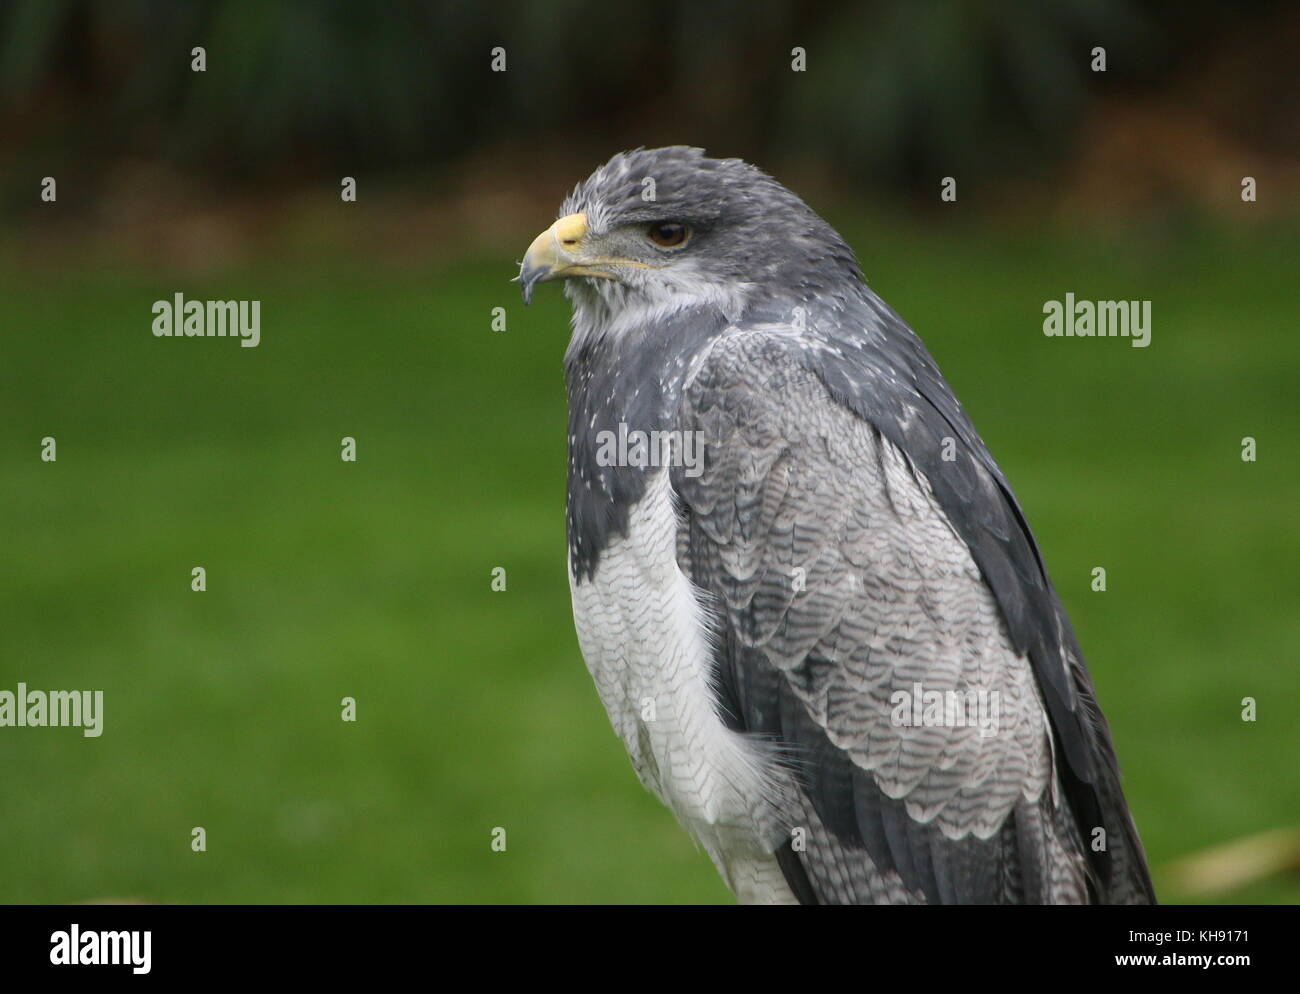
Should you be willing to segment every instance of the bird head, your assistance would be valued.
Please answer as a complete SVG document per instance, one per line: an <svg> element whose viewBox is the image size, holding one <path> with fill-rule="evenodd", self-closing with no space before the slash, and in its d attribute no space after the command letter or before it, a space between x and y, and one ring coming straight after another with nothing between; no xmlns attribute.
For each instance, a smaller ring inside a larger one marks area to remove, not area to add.
<svg viewBox="0 0 1300 994"><path fill-rule="evenodd" d="M827 279L862 279L851 251L840 237L794 194L762 171L738 159L708 159L700 149L677 146L619 153L574 189L562 206L557 220L534 240L524 256L518 280L526 304L538 283L564 279L576 310L601 305L606 314L634 304L668 310L699 303L715 305L727 313L739 313L753 296L816 289L828 291Z"/></svg>

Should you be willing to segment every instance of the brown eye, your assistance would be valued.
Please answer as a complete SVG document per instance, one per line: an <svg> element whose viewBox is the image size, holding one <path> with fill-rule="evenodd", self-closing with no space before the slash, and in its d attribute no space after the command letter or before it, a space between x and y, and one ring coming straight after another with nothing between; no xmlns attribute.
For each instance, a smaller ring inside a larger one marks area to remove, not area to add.
<svg viewBox="0 0 1300 994"><path fill-rule="evenodd" d="M684 244L689 234L688 228L683 224L675 222L652 223L647 232L648 237L657 245L664 248L672 248Z"/></svg>

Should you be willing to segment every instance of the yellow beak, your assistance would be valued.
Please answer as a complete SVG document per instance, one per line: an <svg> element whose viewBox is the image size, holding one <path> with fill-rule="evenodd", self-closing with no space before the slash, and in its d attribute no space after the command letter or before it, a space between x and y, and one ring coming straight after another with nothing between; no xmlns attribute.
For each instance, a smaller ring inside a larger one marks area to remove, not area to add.
<svg viewBox="0 0 1300 994"><path fill-rule="evenodd" d="M586 269L582 264L581 253L588 229L585 213L576 213L561 218L534 239L524 256L519 279L523 299L526 305L531 301L533 287L538 283L575 275L610 276L606 273Z"/></svg>
<svg viewBox="0 0 1300 994"><path fill-rule="evenodd" d="M576 213L561 218L534 240L525 254L519 278L524 304L530 303L533 288L537 283L574 276L587 276L616 280L620 278L607 267L659 268L638 260L615 257L594 256L587 249L588 224L585 213Z"/></svg>

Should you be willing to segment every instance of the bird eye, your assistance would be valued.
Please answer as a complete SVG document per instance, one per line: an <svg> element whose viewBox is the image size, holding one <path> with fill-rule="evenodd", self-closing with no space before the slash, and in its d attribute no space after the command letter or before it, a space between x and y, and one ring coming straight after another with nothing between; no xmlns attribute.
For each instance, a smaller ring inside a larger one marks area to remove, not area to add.
<svg viewBox="0 0 1300 994"><path fill-rule="evenodd" d="M689 230L685 224L674 222L656 222L649 227L647 231L648 238L657 245L663 248L672 248L680 246L685 243L689 235Z"/></svg>

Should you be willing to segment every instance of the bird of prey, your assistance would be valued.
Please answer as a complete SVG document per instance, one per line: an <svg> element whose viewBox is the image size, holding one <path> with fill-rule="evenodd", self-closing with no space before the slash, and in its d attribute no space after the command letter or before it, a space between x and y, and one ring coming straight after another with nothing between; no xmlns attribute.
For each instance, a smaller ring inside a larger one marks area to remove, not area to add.
<svg viewBox="0 0 1300 994"><path fill-rule="evenodd" d="M1013 491L919 338L866 284L850 246L794 193L741 159L712 159L696 148L670 147L618 153L569 194L556 221L527 249L518 278L526 304L538 283L562 278L574 312L565 368L569 404L567 498L568 564L576 632L601 699L643 785L669 806L742 903L1148 903L1155 898L1141 845L1121 790L1113 746L1075 637Z"/></svg>

